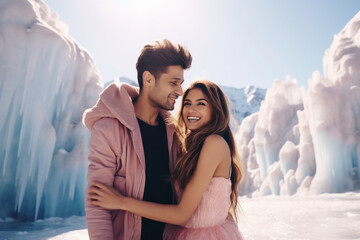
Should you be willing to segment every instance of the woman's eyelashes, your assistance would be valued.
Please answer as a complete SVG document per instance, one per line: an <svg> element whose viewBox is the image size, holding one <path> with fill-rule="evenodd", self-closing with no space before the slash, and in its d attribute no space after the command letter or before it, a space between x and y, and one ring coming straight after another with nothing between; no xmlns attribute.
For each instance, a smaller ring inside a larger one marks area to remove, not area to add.
<svg viewBox="0 0 360 240"><path fill-rule="evenodd" d="M199 102L197 103L196 104L196 105L201 106L206 106L206 103L204 102ZM191 103L189 102L184 102L184 104L182 105L187 106L191 106Z"/></svg>

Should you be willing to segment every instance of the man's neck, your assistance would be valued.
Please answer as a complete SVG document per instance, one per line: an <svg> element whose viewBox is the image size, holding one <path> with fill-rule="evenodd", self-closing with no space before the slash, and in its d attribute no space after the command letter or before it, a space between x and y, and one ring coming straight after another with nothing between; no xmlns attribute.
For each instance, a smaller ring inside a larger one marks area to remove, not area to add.
<svg viewBox="0 0 360 240"><path fill-rule="evenodd" d="M158 125L158 120L157 118L159 114L160 110L160 109L155 107L151 104L147 98L140 94L134 103L134 108L136 117L140 119L150 125Z"/></svg>

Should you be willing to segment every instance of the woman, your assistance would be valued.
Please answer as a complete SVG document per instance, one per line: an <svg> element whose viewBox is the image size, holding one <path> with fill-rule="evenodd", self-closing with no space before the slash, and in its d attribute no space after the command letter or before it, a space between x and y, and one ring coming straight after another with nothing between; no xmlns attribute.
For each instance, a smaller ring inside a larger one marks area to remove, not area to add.
<svg viewBox="0 0 360 240"><path fill-rule="evenodd" d="M178 134L182 144L182 152L173 172L173 176L179 201L177 205L166 205L143 201L123 196L118 191L96 182L90 189L90 200L92 204L109 209L119 209L132 212L143 217L172 224L166 226L163 239L242 239L236 223L232 219L236 219L237 193L237 188L242 176L242 168L237 153L234 140L229 126L230 116L228 105L225 95L217 85L207 80L199 80L192 83L184 93L178 119Z"/></svg>

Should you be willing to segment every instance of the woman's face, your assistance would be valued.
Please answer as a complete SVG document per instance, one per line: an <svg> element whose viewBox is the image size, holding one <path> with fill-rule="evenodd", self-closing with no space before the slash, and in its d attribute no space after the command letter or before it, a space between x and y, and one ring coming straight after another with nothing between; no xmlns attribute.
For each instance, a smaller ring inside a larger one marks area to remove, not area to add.
<svg viewBox="0 0 360 240"><path fill-rule="evenodd" d="M182 116L184 120L186 127L190 130L195 130L200 128L204 126L211 121L212 113L212 109L210 105L209 101L205 94L200 89L196 88L191 90L190 90L184 100Z"/></svg>

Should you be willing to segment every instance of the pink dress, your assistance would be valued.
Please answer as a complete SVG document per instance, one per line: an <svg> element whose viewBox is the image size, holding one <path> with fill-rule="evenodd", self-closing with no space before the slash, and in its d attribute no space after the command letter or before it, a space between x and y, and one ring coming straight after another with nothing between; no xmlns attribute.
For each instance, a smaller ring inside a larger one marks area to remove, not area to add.
<svg viewBox="0 0 360 240"><path fill-rule="evenodd" d="M210 240L232 240L243 239L237 225L231 218L228 218L228 211L230 206L231 180L221 177L213 177L198 206L186 225L187 226L180 226L167 224L164 231L163 240L199 240L203 239ZM181 194L178 190L177 193L180 200Z"/></svg>

